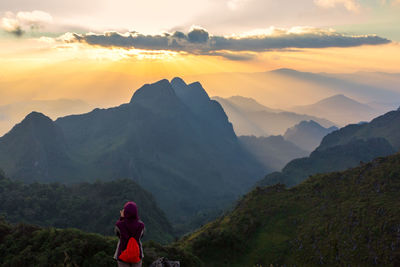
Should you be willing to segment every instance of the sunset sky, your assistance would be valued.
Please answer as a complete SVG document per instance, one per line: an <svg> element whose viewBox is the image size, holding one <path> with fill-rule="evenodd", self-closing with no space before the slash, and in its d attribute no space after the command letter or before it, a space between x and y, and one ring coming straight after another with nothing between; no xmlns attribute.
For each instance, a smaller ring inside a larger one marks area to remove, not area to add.
<svg viewBox="0 0 400 267"><path fill-rule="evenodd" d="M400 73L400 0L209 0L205 1L175 0L166 1L156 0L144 1L128 0L64 1L42 0L0 1L0 105L33 99L79 98L96 105L108 106L127 101L133 91L143 83L176 76L190 77L223 72L259 72L282 68L289 68L301 71L343 73L362 71ZM221 93L214 88L211 93L217 95ZM224 90L223 96L229 95L229 90Z"/></svg>

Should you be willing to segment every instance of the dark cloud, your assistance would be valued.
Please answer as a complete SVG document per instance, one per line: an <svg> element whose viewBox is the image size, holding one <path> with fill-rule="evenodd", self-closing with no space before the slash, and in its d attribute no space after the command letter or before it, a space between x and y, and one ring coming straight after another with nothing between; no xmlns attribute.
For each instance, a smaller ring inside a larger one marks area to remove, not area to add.
<svg viewBox="0 0 400 267"><path fill-rule="evenodd" d="M182 39L187 39L187 37L185 33L179 31L175 31L172 36L175 38Z"/></svg>
<svg viewBox="0 0 400 267"><path fill-rule="evenodd" d="M188 34L188 40L193 43L206 43L209 39L209 34L206 30L202 29L194 28Z"/></svg>
<svg viewBox="0 0 400 267"><path fill-rule="evenodd" d="M364 45L376 45L390 43L390 40L373 35L363 36L347 36L336 33L328 33L324 34L318 33L296 34L292 34L273 36L239 38L213 37L212 40L213 41L212 46L213 50L250 51L262 51L293 48L317 48L340 47L352 47Z"/></svg>
<svg viewBox="0 0 400 267"><path fill-rule="evenodd" d="M107 33L97 35L93 34L87 35L83 35L78 37L79 41L83 41L89 44L94 45L98 45L108 47L114 47L116 46L126 48L132 48L154 50L163 50L169 47L169 42L170 38L168 36L156 35L144 35L135 33L133 34L123 35L119 33L115 32L105 32Z"/></svg>
<svg viewBox="0 0 400 267"><path fill-rule="evenodd" d="M24 32L20 26L16 26L15 28L7 31L9 33L14 35L18 37L21 37L24 33Z"/></svg>
<svg viewBox="0 0 400 267"><path fill-rule="evenodd" d="M259 52L273 50L286 50L306 48L350 47L354 47L364 45L377 45L390 43L390 40L374 35L366 35L358 36L346 35L334 32L317 29L306 29L295 33L288 30L276 29L272 34L266 35L255 35L240 37L210 36L206 30L198 28L194 28L187 34L177 31L172 34L156 35L144 35L136 32L124 34L113 32L107 32L103 34L78 34L72 33L65 35L62 39L67 42L79 42L97 46L110 47L133 48L149 50L165 50L185 52L193 54L210 55L220 56L232 60L251 60L255 55L248 52Z"/></svg>

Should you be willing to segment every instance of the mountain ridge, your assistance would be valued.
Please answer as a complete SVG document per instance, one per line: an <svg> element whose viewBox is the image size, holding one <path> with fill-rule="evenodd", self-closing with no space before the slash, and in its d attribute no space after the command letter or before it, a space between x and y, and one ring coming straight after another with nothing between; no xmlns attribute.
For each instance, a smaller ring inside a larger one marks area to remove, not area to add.
<svg viewBox="0 0 400 267"><path fill-rule="evenodd" d="M338 171L355 166L361 161L370 161L377 157L390 155L400 150L400 139L398 135L400 118L400 111L392 111L376 118L368 123L349 125L331 133L325 136L318 147L306 158L295 159L287 164L282 170L282 172L277 172L266 175L259 183L261 185L270 185L280 182L292 186L299 183L305 179L310 175L323 172L332 171Z"/></svg>
<svg viewBox="0 0 400 267"><path fill-rule="evenodd" d="M95 109L88 113L63 117L49 123L61 131L65 140L65 149L61 151L72 161L72 166L63 171L64 176L56 180L65 183L101 180L107 181L122 178L132 179L154 195L159 205L173 222L181 224L204 210L217 209L228 206L239 195L244 192L264 173L269 171L255 160L253 156L242 148L221 106L216 102L209 99L206 92L198 82L183 88L188 91L188 99L195 100L191 92L203 93L206 97L197 103L192 105L180 98L169 81L164 79L152 84L145 84L134 93L130 102L116 107L104 109ZM21 164L17 173L1 160L0 165L11 178L28 181L51 182L55 179L43 180L40 175L32 179ZM11 154L16 153L14 146L8 146L11 150L0 150L0 160L6 158ZM30 135L30 131L25 131L22 136L14 136L16 141ZM21 142L21 151L29 149L30 141L25 143ZM24 153L19 153L12 163L18 162ZM0 138L0 144L5 142L7 138ZM38 157L34 152L33 158Z"/></svg>
<svg viewBox="0 0 400 267"><path fill-rule="evenodd" d="M283 135L285 139L293 143L302 149L310 152L317 148L322 140L324 136L338 129L338 128L334 126L327 128L323 127L315 121L312 120L308 121L302 121L298 124L292 127L287 129L284 135Z"/></svg>
<svg viewBox="0 0 400 267"><path fill-rule="evenodd" d="M379 111L377 111L373 108L366 104L361 103L353 99L348 97L343 94L337 94L320 100L313 104L293 107L291 110L300 113L311 115L318 115L328 119L338 124L343 125L360 121L368 121L379 115Z"/></svg>
<svg viewBox="0 0 400 267"><path fill-rule="evenodd" d="M260 136L279 135L283 134L290 127L304 120L313 120L326 127L336 125L328 120L308 115L303 115L289 111L284 111L271 109L262 105L254 100L249 102L247 98L240 97L236 96L236 100L232 102L228 99L217 97L213 97L220 103L232 124L237 135L251 135ZM246 101L237 101L238 98ZM251 105L255 103L257 104L255 106Z"/></svg>

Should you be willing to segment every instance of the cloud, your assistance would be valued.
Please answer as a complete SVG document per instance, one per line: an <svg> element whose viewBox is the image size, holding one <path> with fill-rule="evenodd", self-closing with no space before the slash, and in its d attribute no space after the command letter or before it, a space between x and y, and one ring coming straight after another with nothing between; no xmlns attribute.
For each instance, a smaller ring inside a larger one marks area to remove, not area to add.
<svg viewBox="0 0 400 267"><path fill-rule="evenodd" d="M338 5L343 5L347 10L356 12L359 11L360 5L357 1L358 0L314 0L314 3L318 6L325 8L333 8L337 6Z"/></svg>
<svg viewBox="0 0 400 267"><path fill-rule="evenodd" d="M205 54L208 55L215 56L219 56L229 60L236 61L246 61L254 59L257 56L253 53L244 53L226 52L209 52Z"/></svg>
<svg viewBox="0 0 400 267"><path fill-rule="evenodd" d="M199 28L192 28L188 34L188 40L193 43L206 43L209 39L209 34L205 29Z"/></svg>
<svg viewBox="0 0 400 267"><path fill-rule="evenodd" d="M38 30L44 27L48 24L52 23L53 19L51 15L45 12L37 10L30 12L19 12L15 14L11 12L6 12L5 16L1 20L0 28L7 32L8 32L17 36L21 36L28 30Z"/></svg>
<svg viewBox="0 0 400 267"><path fill-rule="evenodd" d="M306 27L296 27L289 29L276 28L272 27L263 31L260 30L237 36L218 36L210 35L205 29L199 28L193 28L186 34L182 32L166 33L162 35L145 35L135 32L130 32L123 34L116 32L106 32L102 34L98 34L90 33L86 34L68 33L63 35L59 39L66 43L84 43L89 45L105 47L113 47L129 49L160 50L165 50L202 55L211 55L220 56L232 60L248 60L254 58L254 52L260 52L272 50L283 50L301 48L354 47L364 45L377 45L390 43L390 40L374 35L347 35L328 30Z"/></svg>

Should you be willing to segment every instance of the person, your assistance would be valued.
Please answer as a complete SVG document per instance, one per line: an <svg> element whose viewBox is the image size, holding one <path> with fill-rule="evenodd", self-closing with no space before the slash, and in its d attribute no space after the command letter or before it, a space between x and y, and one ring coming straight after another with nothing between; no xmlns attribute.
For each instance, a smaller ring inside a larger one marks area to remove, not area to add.
<svg viewBox="0 0 400 267"><path fill-rule="evenodd" d="M114 259L116 259L118 263L118 267L142 267L142 260L144 256L141 241L142 236L143 238L144 230L145 226L143 222L139 220L137 204L131 201L125 204L123 209L120 212L120 219L116 222L115 227L115 234L119 237L119 241L114 255ZM131 237L135 238L139 246L140 254L140 259L141 259L139 263L126 263L119 259L121 252L125 250L127 246L128 242Z"/></svg>

